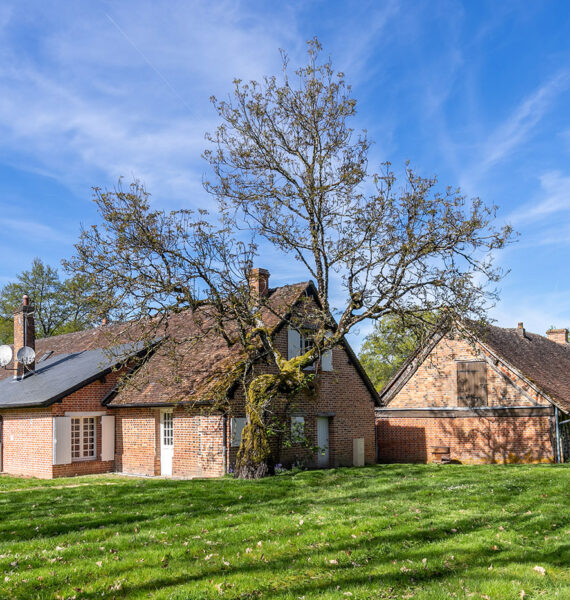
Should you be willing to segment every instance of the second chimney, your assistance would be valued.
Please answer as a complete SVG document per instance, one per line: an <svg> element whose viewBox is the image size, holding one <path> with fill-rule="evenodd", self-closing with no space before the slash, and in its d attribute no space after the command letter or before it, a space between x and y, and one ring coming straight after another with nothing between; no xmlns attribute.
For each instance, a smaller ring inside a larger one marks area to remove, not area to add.
<svg viewBox="0 0 570 600"><path fill-rule="evenodd" d="M248 275L248 282L250 291L254 297L266 297L269 292L269 285L268 285L270 274L266 269L260 268L252 268Z"/></svg>
<svg viewBox="0 0 570 600"><path fill-rule="evenodd" d="M568 329L549 329L546 333L546 337L550 340L557 343L562 344L568 344Z"/></svg>
<svg viewBox="0 0 570 600"><path fill-rule="evenodd" d="M27 346L35 350L35 337L34 308L29 302L29 297L24 295L22 301L22 306L14 313L14 342L13 347L14 357L15 377L20 378L25 374L29 372L33 372L35 367L35 362L25 366L16 359L18 351L25 346Z"/></svg>

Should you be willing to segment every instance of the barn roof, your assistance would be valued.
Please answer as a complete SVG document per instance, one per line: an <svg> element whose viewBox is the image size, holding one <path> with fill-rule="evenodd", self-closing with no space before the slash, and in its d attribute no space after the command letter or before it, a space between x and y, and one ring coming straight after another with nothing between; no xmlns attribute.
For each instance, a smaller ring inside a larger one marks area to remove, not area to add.
<svg viewBox="0 0 570 600"><path fill-rule="evenodd" d="M472 325L471 330L478 340L509 365L521 373L526 379L537 387L557 404L566 411L570 411L570 344L557 343L541 335L528 332L518 328L503 328L491 325L484 326Z"/></svg>
<svg viewBox="0 0 570 600"><path fill-rule="evenodd" d="M494 325L469 322L456 325L470 338L480 344L504 363L509 368L517 372L532 385L538 388L540 392L565 411L570 411L570 344L557 343L541 335L528 332L521 328L502 328ZM388 405L404 384L408 380L427 357L433 348L446 332L446 327L442 326L439 330L435 331L425 344L415 351L393 376L380 393L380 398L384 405Z"/></svg>

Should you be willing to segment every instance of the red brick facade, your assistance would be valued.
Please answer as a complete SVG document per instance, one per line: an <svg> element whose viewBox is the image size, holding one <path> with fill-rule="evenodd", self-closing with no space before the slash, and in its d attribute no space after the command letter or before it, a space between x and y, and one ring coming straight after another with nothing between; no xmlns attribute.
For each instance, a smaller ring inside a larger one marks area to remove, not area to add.
<svg viewBox="0 0 570 600"><path fill-rule="evenodd" d="M539 390L479 344L475 344L457 335L450 334L442 338L404 384L391 399L387 408L376 410L376 421L379 462L431 462L439 459L437 447L450 448L449 460L465 463L551 462L555 459L552 417L553 407ZM445 409L459 408L457 384L457 362L475 360L485 362L487 392L486 405L475 414L464 406L446 416ZM521 407L537 407L534 413ZM501 411L498 407L508 407L510 411Z"/></svg>
<svg viewBox="0 0 570 600"><path fill-rule="evenodd" d="M373 464L375 460L374 400L358 371L344 348L338 345L332 351L332 371L317 371L315 394L305 394L288 408L286 415L279 413L280 423L284 430L282 441L290 436L290 416L302 416L304 420L304 435L310 443L317 448L317 417L328 418L329 424L329 466L333 467L354 465L353 444L355 439L364 439L365 464ZM276 437L273 447L275 461L287 466L298 461L312 468L317 466L317 455L309 452L299 444L277 449L278 442ZM287 356L287 331L284 327L276 336L276 348ZM232 416L239 417L245 416L243 398L239 396L232 406ZM237 452L237 447L231 447L231 437L228 431L229 464L234 465Z"/></svg>
<svg viewBox="0 0 570 600"><path fill-rule="evenodd" d="M436 417L430 418L402 417L377 417L378 454L379 461L384 463L429 462L439 462L440 458L435 452L438 447L450 447L450 460L465 463L508 463L531 462L553 462L553 441L551 435L550 416L518 417L482 417L454 418Z"/></svg>
<svg viewBox="0 0 570 600"><path fill-rule="evenodd" d="M0 412L2 419L2 471L8 474L46 478L113 472L114 468L114 461L101 461L101 413L114 414L102 406L101 401L116 384L119 373L110 373L105 377L89 384L49 407L24 409L6 409ZM53 465L53 417L69 415L71 413L99 413L96 417L96 459L80 460L64 465Z"/></svg>
<svg viewBox="0 0 570 600"><path fill-rule="evenodd" d="M161 436L160 423L161 407L128 407L104 408L100 402L116 384L119 374L112 373L91 383L47 408L37 409L6 409L0 412L3 419L3 471L11 474L47 478L109 472L116 472L147 476L161 475ZM290 415L303 416L305 423L305 436L317 446L317 417L326 418L329 424L329 466L353 465L353 439L364 439L364 458L366 463L374 463L375 456L374 399L346 350L340 347L333 349L333 370L317 373L315 394L305 396L291 406ZM231 446L230 416L205 412L200 413L179 404L173 409L173 444L172 477L210 477L223 475L235 461L237 448ZM94 459L75 460L68 464L53 465L53 418L61 416L77 416L78 413L96 413L96 450ZM101 461L102 414L115 416L115 460ZM274 454L285 465L301 460L308 466L317 466L317 456L297 444ZM231 406L233 416L246 416L239 390ZM287 355L287 331L284 327L277 336L277 346ZM285 424L286 435L280 441L288 437L291 423L287 420Z"/></svg>

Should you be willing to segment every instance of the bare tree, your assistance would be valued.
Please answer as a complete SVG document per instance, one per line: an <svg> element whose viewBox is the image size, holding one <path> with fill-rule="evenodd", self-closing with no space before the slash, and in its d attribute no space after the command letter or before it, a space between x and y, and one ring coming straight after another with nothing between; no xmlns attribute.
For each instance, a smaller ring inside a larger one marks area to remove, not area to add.
<svg viewBox="0 0 570 600"><path fill-rule="evenodd" d="M282 77L266 77L261 83L236 80L232 96L225 101L212 100L222 122L215 132L206 136L212 145L205 153L214 174L204 187L218 200L220 220L214 221L206 214L180 210L169 214L151 210L147 193L136 183L129 190L95 194L104 224L84 231L71 267L104 289L114 290L125 317L129 311L155 324L158 316L189 308L201 323L206 323L231 346L240 345L242 358L234 367L233 376L241 378L245 389L247 421L238 455L237 473L243 477L259 477L268 473L269 448L267 418L277 397L297 394L308 383L305 369L361 322L395 315L403 323L423 320L425 315L445 310L461 317L481 318L496 294L492 286L504 274L493 265L491 252L504 246L513 237L509 226L497 230L493 224L496 210L451 188L440 189L435 178L422 178L407 164L401 184L387 162L379 175L368 171L367 157L370 144L364 132L357 135L348 125L357 107L342 73L335 72L330 61L319 62L321 48L316 38L308 43L308 64L290 76L287 57L284 53ZM318 297L291 326L301 328L310 324L312 344L301 356L288 359L275 348L272 326L268 325L271 306L251 294L246 280L259 245L269 244L299 261L299 270L314 280ZM271 368L267 373L256 373L252 366L262 357ZM245 236L252 240L249 244L238 241ZM331 306L333 294L339 306Z"/></svg>

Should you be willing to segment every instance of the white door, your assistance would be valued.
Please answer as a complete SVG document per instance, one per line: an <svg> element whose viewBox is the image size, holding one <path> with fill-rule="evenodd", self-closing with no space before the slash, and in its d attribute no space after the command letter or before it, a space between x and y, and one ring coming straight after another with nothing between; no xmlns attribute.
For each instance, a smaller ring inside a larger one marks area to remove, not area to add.
<svg viewBox="0 0 570 600"><path fill-rule="evenodd" d="M317 445L319 449L318 452L318 467L325 468L329 466L329 417L317 417Z"/></svg>
<svg viewBox="0 0 570 600"><path fill-rule="evenodd" d="M173 414L171 410L169 411L161 411L160 427L161 449L161 476L172 476L172 467L173 451L174 447L173 442Z"/></svg>

